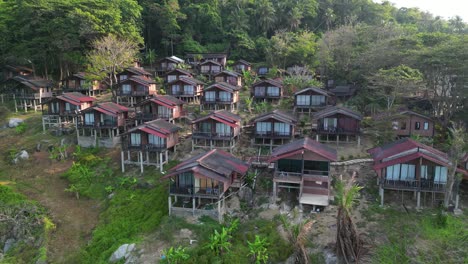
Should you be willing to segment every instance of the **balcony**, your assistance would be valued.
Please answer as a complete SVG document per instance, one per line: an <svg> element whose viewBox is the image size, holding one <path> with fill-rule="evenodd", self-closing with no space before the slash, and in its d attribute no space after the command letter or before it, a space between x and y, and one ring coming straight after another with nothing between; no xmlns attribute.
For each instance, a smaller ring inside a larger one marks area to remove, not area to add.
<svg viewBox="0 0 468 264"><path fill-rule="evenodd" d="M53 93L51 92L46 92L42 93L33 93L27 94L29 93L18 94L14 94L16 99L33 99L48 98L53 97Z"/></svg>
<svg viewBox="0 0 468 264"><path fill-rule="evenodd" d="M275 94L271 93L255 93L254 96L255 98L260 99L278 99L280 98L280 94L274 93Z"/></svg>
<svg viewBox="0 0 468 264"><path fill-rule="evenodd" d="M118 125L116 121L105 120L104 122L82 122L78 123L78 127L83 128L114 128L118 127Z"/></svg>
<svg viewBox="0 0 468 264"><path fill-rule="evenodd" d="M321 134L338 135L355 135L360 133L360 130L358 129L353 130L351 129L347 129L340 127L329 127L331 126L326 127L326 128L322 126L317 127L317 133Z"/></svg>
<svg viewBox="0 0 468 264"><path fill-rule="evenodd" d="M267 131L256 131L255 133L255 137L258 138L291 138L292 135L291 132L285 132Z"/></svg>
<svg viewBox="0 0 468 264"><path fill-rule="evenodd" d="M158 119L163 119L168 120L172 118L174 114L170 113L141 113L141 112L136 114L136 119L145 122L150 121Z"/></svg>
<svg viewBox="0 0 468 264"><path fill-rule="evenodd" d="M289 172L285 171L275 170L274 175L274 180L280 182L301 183L303 179L304 180L309 181L317 181L328 182L329 180L329 172L327 171L304 170L303 169L303 173L293 172Z"/></svg>
<svg viewBox="0 0 468 264"><path fill-rule="evenodd" d="M192 138L207 139L217 139L228 140L233 138L235 134L231 133L225 133L207 132L200 132L194 131L192 134Z"/></svg>
<svg viewBox="0 0 468 264"><path fill-rule="evenodd" d="M150 92L148 91L124 91L118 90L117 92L117 96L149 96L150 94Z"/></svg>
<svg viewBox="0 0 468 264"><path fill-rule="evenodd" d="M419 180L415 179L397 180L393 180L385 179L382 184L383 188L387 189L404 190L417 190L435 192L445 192L446 186L446 182L443 182L423 179Z"/></svg>
<svg viewBox="0 0 468 264"><path fill-rule="evenodd" d="M177 194L186 196L197 197L205 197L218 198L222 192L222 186L216 186L212 188L206 187L201 187L185 186L181 187L174 184L173 183L170 187L170 194Z"/></svg>
<svg viewBox="0 0 468 264"><path fill-rule="evenodd" d="M144 144L134 145L130 144L126 143L128 144L124 144L123 149L126 150L149 151L147 152L161 152L166 150L167 148L165 144Z"/></svg>
<svg viewBox="0 0 468 264"><path fill-rule="evenodd" d="M319 108L326 107L327 105L327 103L311 104L306 104L296 103L296 107L299 108Z"/></svg>

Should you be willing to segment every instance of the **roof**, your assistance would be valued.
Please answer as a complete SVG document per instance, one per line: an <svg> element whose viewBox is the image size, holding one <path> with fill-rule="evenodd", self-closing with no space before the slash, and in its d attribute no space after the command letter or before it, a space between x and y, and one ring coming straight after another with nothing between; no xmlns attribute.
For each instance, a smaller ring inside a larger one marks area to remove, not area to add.
<svg viewBox="0 0 468 264"><path fill-rule="evenodd" d="M12 78L12 79L34 90L40 89L38 88L50 87L53 85L52 81L45 79L29 76L16 76Z"/></svg>
<svg viewBox="0 0 468 264"><path fill-rule="evenodd" d="M28 67L17 65L5 65L4 68L6 68L12 71L19 72L23 71L27 71L31 73L35 71L34 70Z"/></svg>
<svg viewBox="0 0 468 264"><path fill-rule="evenodd" d="M184 63L184 60L175 56L170 56L172 57L166 57L160 60L160 61L167 60L177 63Z"/></svg>
<svg viewBox="0 0 468 264"><path fill-rule="evenodd" d="M174 108L179 105L185 104L185 102L177 98L170 95L158 95L156 96L151 98L143 101L138 104L138 105L142 105L146 104L150 102L154 102L154 103L159 105L163 105L169 108Z"/></svg>
<svg viewBox="0 0 468 264"><path fill-rule="evenodd" d="M82 93L75 92L71 92L69 93L64 93L61 95L56 97L56 99L62 100L72 104L75 105L80 105L85 102L91 102L96 100L95 98L88 96L82 94Z"/></svg>
<svg viewBox="0 0 468 264"><path fill-rule="evenodd" d="M225 110L217 110L219 111L214 111L207 115L208 116L201 117L192 121L192 123L197 123L204 120L208 119L212 119L217 121L228 125L232 127L234 127L238 126L236 123L241 121L241 118L239 116Z"/></svg>
<svg viewBox="0 0 468 264"><path fill-rule="evenodd" d="M228 75L236 77L240 77L242 75L240 74L239 73L227 70L224 70L220 72L215 75L215 77L221 75Z"/></svg>
<svg viewBox="0 0 468 264"><path fill-rule="evenodd" d="M170 71L165 74L166 76L169 75L173 74L175 72L181 73L181 74L189 76L192 76L192 73L183 69L175 68L177 69L174 69Z"/></svg>
<svg viewBox="0 0 468 264"><path fill-rule="evenodd" d="M127 107L111 102L104 102L106 103L101 103L97 105L86 109L81 112L87 112L95 110L105 114L107 115L116 116L120 113L127 112L128 112L129 109Z"/></svg>
<svg viewBox="0 0 468 264"><path fill-rule="evenodd" d="M234 65L237 64L242 64L250 66L252 64L247 61L242 59L240 59L238 60L234 63Z"/></svg>
<svg viewBox="0 0 468 264"><path fill-rule="evenodd" d="M190 77L182 76L177 80L175 80L169 83L170 84L172 84L180 81L181 82L182 82L194 85L200 85L198 84L204 85L205 83L197 79Z"/></svg>
<svg viewBox="0 0 468 264"><path fill-rule="evenodd" d="M218 82L204 88L204 91L209 90L216 88L232 93L239 90L240 88L240 87L232 85L228 83L224 82Z"/></svg>
<svg viewBox="0 0 468 264"><path fill-rule="evenodd" d="M407 111L403 111L398 114L403 115L414 115L422 118L428 120L432 121L433 120L429 117L419 113L408 110Z"/></svg>
<svg viewBox="0 0 468 264"><path fill-rule="evenodd" d="M135 75L121 82L121 83L130 82L130 81L138 83L145 86L149 86L156 83L153 79L147 78L143 76L139 75Z"/></svg>
<svg viewBox="0 0 468 264"><path fill-rule="evenodd" d="M431 147L423 144L410 138L402 138L402 139L377 147L368 150L367 152L371 155L375 162L379 162L373 168L377 170L389 166L413 160L417 158L422 157L443 166L449 166L451 163L447 154Z"/></svg>
<svg viewBox="0 0 468 264"><path fill-rule="evenodd" d="M169 170L169 173L163 178L168 178L183 172L192 171L196 172L206 177L221 181L230 185L231 181L230 175L234 172L244 175L248 169L248 165L231 154L218 149L214 149L195 156L186 160Z"/></svg>
<svg viewBox="0 0 468 264"><path fill-rule="evenodd" d="M258 116L255 118L253 120L254 123L263 121L271 118L282 122L284 123L293 124L297 122L297 118L294 116L288 113L278 110L274 110L274 111Z"/></svg>
<svg viewBox="0 0 468 264"><path fill-rule="evenodd" d="M343 107L335 106L331 106L317 112L313 114L313 119L319 119L327 117L333 115L338 114L342 114L353 118L358 120L362 120L363 116L359 113L350 109Z"/></svg>
<svg viewBox="0 0 468 264"><path fill-rule="evenodd" d="M289 157L301 153L305 150L313 152L319 155L328 160L333 161L337 161L337 151L325 145L311 139L307 137L292 142L275 148L270 156L269 162L272 162L282 158Z"/></svg>
<svg viewBox="0 0 468 264"><path fill-rule="evenodd" d="M252 87L255 87L264 83L270 84L277 87L282 88L282 82L281 82L277 80L269 79L264 79L266 80L261 80L253 84Z"/></svg>
<svg viewBox="0 0 468 264"><path fill-rule="evenodd" d="M227 54L225 53L187 53L186 56L187 58L191 58L197 56L197 55L201 55L202 57L206 59L207 58L223 58L227 57Z"/></svg>
<svg viewBox="0 0 468 264"><path fill-rule="evenodd" d="M123 72L127 71L133 73L137 75L147 75L152 76L152 74L144 70L143 68L139 67L128 67L130 68L126 68Z"/></svg>
<svg viewBox="0 0 468 264"><path fill-rule="evenodd" d="M215 61L210 60L206 60L208 61L205 61L201 63L200 64L200 65L211 64L219 66L223 66L221 64Z"/></svg>
<svg viewBox="0 0 468 264"><path fill-rule="evenodd" d="M337 96L350 96L354 94L356 90L356 87L352 85L344 85L340 86L336 86L335 88L329 90L332 92Z"/></svg>
<svg viewBox="0 0 468 264"><path fill-rule="evenodd" d="M317 93L326 96L331 96L332 94L332 93L323 89L316 87L310 87L296 92L294 95L297 95L311 91L315 93Z"/></svg>
<svg viewBox="0 0 468 264"><path fill-rule="evenodd" d="M128 134L135 131L139 130L149 134L155 135L162 138L166 138L172 133L179 131L181 128L165 120L161 119L157 119L157 120L150 121L138 126L131 129L127 132L124 134Z"/></svg>

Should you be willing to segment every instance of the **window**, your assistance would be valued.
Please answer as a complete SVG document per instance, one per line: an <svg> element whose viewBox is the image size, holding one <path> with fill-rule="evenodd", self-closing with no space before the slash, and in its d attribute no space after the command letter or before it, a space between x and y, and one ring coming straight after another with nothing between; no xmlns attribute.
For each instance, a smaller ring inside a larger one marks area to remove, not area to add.
<svg viewBox="0 0 468 264"><path fill-rule="evenodd" d="M221 123L216 123L216 133L220 136L230 136L231 134L231 128L227 124Z"/></svg>
<svg viewBox="0 0 468 264"><path fill-rule="evenodd" d="M129 76L122 74L124 75L121 75L119 76L119 80L122 81L126 80L128 77Z"/></svg>
<svg viewBox="0 0 468 264"><path fill-rule="evenodd" d="M211 133L211 123L205 122L203 123L201 123L200 126L200 132L205 133Z"/></svg>
<svg viewBox="0 0 468 264"><path fill-rule="evenodd" d="M445 184L447 181L447 168L445 167L440 166L436 166L435 168L434 183L437 184Z"/></svg>
<svg viewBox="0 0 468 264"><path fill-rule="evenodd" d="M325 96L319 95L313 95L311 96L312 106L320 106L325 104Z"/></svg>
<svg viewBox="0 0 468 264"><path fill-rule="evenodd" d="M415 122L415 130L420 130L420 122Z"/></svg>
<svg viewBox="0 0 468 264"><path fill-rule="evenodd" d="M57 102L53 102L49 105L51 106L50 112L54 114L60 113L59 112L59 103Z"/></svg>
<svg viewBox="0 0 468 264"><path fill-rule="evenodd" d="M65 104L65 111L70 112L77 110L77 106L74 105L67 102Z"/></svg>
<svg viewBox="0 0 468 264"><path fill-rule="evenodd" d="M80 80L80 86L83 88L85 86L86 82L86 80Z"/></svg>
<svg viewBox="0 0 468 264"><path fill-rule="evenodd" d="M323 128L326 130L335 130L337 127L337 118L324 118L323 121Z"/></svg>
<svg viewBox="0 0 468 264"><path fill-rule="evenodd" d="M173 84L172 87L172 94L174 95L178 95L180 91L180 85L176 84Z"/></svg>
<svg viewBox="0 0 468 264"><path fill-rule="evenodd" d="M123 84L122 87L122 93L125 94L130 94L131 92L131 85L129 84Z"/></svg>
<svg viewBox="0 0 468 264"><path fill-rule="evenodd" d="M194 87L191 85L184 85L184 94L189 95L193 95L194 93Z"/></svg>
<svg viewBox="0 0 468 264"><path fill-rule="evenodd" d="M212 72L219 72L220 70L220 66L212 66Z"/></svg>
<svg viewBox="0 0 468 264"><path fill-rule="evenodd" d="M231 94L228 92L222 91L220 92L219 93L219 97L220 101L224 102L228 102L231 101Z"/></svg>
<svg viewBox="0 0 468 264"><path fill-rule="evenodd" d="M85 116L85 125L93 125L94 123L94 113L86 113Z"/></svg>
<svg viewBox="0 0 468 264"><path fill-rule="evenodd" d="M210 71L210 66L208 65L202 65L201 68L201 72L206 73Z"/></svg>
<svg viewBox="0 0 468 264"><path fill-rule="evenodd" d="M406 130L406 121L402 121L400 128L400 130Z"/></svg>
<svg viewBox="0 0 468 264"><path fill-rule="evenodd" d="M256 125L256 133L261 135L265 135L269 132L271 132L272 128L272 124L269 122L257 122Z"/></svg>
<svg viewBox="0 0 468 264"><path fill-rule="evenodd" d="M227 82L232 85L236 85L238 84L237 79L237 78L232 76L228 76L227 78Z"/></svg>
<svg viewBox="0 0 468 264"><path fill-rule="evenodd" d="M168 118L172 117L172 109L170 109L164 106L160 105L159 104L157 109L158 111L158 116L164 118Z"/></svg>
<svg viewBox="0 0 468 264"><path fill-rule="evenodd" d="M190 172L185 172L187 173L182 173L178 175L178 177L179 187L184 188L191 188L193 187L193 183L194 179L193 174Z"/></svg>
<svg viewBox="0 0 468 264"><path fill-rule="evenodd" d="M157 136L156 135L148 134L148 140L149 144L159 146L163 146L167 145L165 143L165 139Z"/></svg>
<svg viewBox="0 0 468 264"><path fill-rule="evenodd" d="M389 180L399 180L400 168L401 164L396 164L392 166L388 166L386 169L386 179Z"/></svg>
<svg viewBox="0 0 468 264"><path fill-rule="evenodd" d="M140 146L141 144L141 135L138 133L131 133L130 136L131 136L130 139L130 144L133 146Z"/></svg>
<svg viewBox="0 0 468 264"><path fill-rule="evenodd" d="M278 96L280 95L279 88L274 86L271 86L267 88L267 95L270 96Z"/></svg>
<svg viewBox="0 0 468 264"><path fill-rule="evenodd" d="M285 123L274 123L274 132L279 135L286 136L290 135L290 125Z"/></svg>
<svg viewBox="0 0 468 264"><path fill-rule="evenodd" d="M424 122L423 129L425 130L429 130L429 123L428 122Z"/></svg>
<svg viewBox="0 0 468 264"><path fill-rule="evenodd" d="M298 95L296 98L296 105L301 106L309 106L310 104L310 96L308 95Z"/></svg>
<svg viewBox="0 0 468 264"><path fill-rule="evenodd" d="M168 75L167 77L167 81L170 82L171 82L177 79L177 76L175 75Z"/></svg>
<svg viewBox="0 0 468 264"><path fill-rule="evenodd" d="M205 93L205 101L208 102L214 102L215 100L215 93L216 95L215 91L208 91L206 92Z"/></svg>
<svg viewBox="0 0 468 264"><path fill-rule="evenodd" d="M260 73L258 74L267 74L268 72L268 68L264 67L260 67L262 68L259 68L258 72Z"/></svg>
<svg viewBox="0 0 468 264"><path fill-rule="evenodd" d="M401 164L401 167L400 180L404 181L413 180L415 179L415 165L409 164Z"/></svg>
<svg viewBox="0 0 468 264"><path fill-rule="evenodd" d="M256 96L265 96L265 87L255 87L254 94Z"/></svg>
<svg viewBox="0 0 468 264"><path fill-rule="evenodd" d="M237 69L241 71L245 70L245 65L241 64L238 64L237 67Z"/></svg>

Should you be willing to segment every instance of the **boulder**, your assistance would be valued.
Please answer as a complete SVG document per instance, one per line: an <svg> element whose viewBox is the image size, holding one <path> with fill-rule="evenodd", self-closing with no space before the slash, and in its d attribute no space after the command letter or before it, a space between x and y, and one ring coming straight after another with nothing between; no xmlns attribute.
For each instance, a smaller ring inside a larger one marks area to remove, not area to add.
<svg viewBox="0 0 468 264"><path fill-rule="evenodd" d="M245 201L251 201L253 197L253 193L251 188L247 187L245 187L240 189L238 194L240 198L241 199Z"/></svg>
<svg viewBox="0 0 468 264"><path fill-rule="evenodd" d="M19 118L10 118L8 123L8 127L13 128L18 126L19 124L24 122L24 120Z"/></svg>
<svg viewBox="0 0 468 264"><path fill-rule="evenodd" d="M114 263L124 259L126 260L130 258L131 254L135 249L135 244L133 243L131 244L124 244L119 247L111 256L109 260L112 263Z"/></svg>
<svg viewBox="0 0 468 264"><path fill-rule="evenodd" d="M13 158L13 163L15 164L19 164L17 163L22 160L25 160L29 159L29 155L27 151L25 150L21 150L20 152L16 154L14 160Z"/></svg>
<svg viewBox="0 0 468 264"><path fill-rule="evenodd" d="M3 252L3 253L7 253L13 246L16 241L14 238L10 238L8 239L7 239L4 245Z"/></svg>

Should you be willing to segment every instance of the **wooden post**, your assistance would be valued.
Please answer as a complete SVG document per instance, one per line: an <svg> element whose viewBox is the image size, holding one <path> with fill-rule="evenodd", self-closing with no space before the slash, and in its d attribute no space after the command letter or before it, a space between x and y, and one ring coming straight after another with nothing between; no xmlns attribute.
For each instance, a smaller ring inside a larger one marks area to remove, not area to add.
<svg viewBox="0 0 468 264"><path fill-rule="evenodd" d="M125 168L124 161L125 161L124 157L124 153L125 152L121 151L121 168L123 173L125 172Z"/></svg>
<svg viewBox="0 0 468 264"><path fill-rule="evenodd" d="M160 153L159 154L159 159L160 163L159 165L161 174L163 171L163 156L162 152Z"/></svg>
<svg viewBox="0 0 468 264"><path fill-rule="evenodd" d="M192 199L192 215L195 216L195 207L196 201L194 197Z"/></svg>
<svg viewBox="0 0 468 264"><path fill-rule="evenodd" d="M221 224L222 221L221 208L221 202L222 201L218 200L218 220Z"/></svg>
<svg viewBox="0 0 468 264"><path fill-rule="evenodd" d="M420 209L420 191L418 191L417 194L417 209Z"/></svg>
<svg viewBox="0 0 468 264"><path fill-rule="evenodd" d="M274 180L273 183L273 194L274 202L276 202L277 196L276 198L277 194L277 184Z"/></svg>
<svg viewBox="0 0 468 264"><path fill-rule="evenodd" d="M18 110L16 98L15 94L13 94L13 98L15 106L15 112L18 112Z"/></svg>
<svg viewBox="0 0 468 264"><path fill-rule="evenodd" d="M381 198L381 202L380 206L383 207L384 203L384 189L381 187L379 187L379 190Z"/></svg>
<svg viewBox="0 0 468 264"><path fill-rule="evenodd" d="M172 206L171 197L169 194L168 198L168 202L169 216L171 215L171 208Z"/></svg>
<svg viewBox="0 0 468 264"><path fill-rule="evenodd" d="M142 175L143 173L143 155L142 151L139 151L140 168L140 171Z"/></svg>

